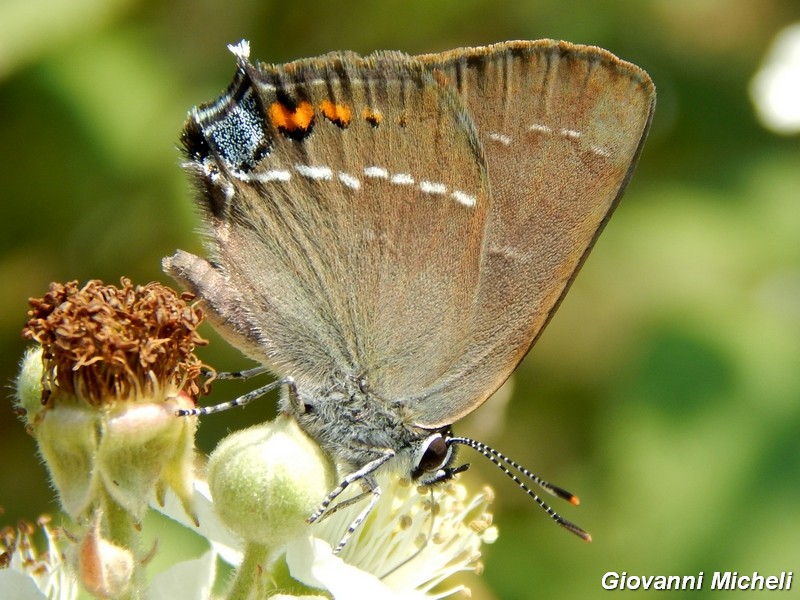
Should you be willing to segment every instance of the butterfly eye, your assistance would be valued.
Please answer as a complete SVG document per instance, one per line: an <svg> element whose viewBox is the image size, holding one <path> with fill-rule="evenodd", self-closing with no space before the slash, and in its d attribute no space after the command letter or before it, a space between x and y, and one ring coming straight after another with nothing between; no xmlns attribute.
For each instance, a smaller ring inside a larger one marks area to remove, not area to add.
<svg viewBox="0 0 800 600"><path fill-rule="evenodd" d="M437 470L443 467L449 462L451 450L444 438L441 434L437 433L426 438L418 453L416 463L412 475L415 479L423 475Z"/></svg>

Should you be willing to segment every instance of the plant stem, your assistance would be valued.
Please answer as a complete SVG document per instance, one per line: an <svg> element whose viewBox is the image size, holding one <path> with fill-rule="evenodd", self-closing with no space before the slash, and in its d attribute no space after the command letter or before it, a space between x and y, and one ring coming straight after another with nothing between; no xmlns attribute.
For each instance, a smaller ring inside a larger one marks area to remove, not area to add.
<svg viewBox="0 0 800 600"><path fill-rule="evenodd" d="M267 565L269 554L268 548L264 545L248 542L246 546L243 559L237 570L233 584L227 596L227 600L251 600L264 597L269 576Z"/></svg>

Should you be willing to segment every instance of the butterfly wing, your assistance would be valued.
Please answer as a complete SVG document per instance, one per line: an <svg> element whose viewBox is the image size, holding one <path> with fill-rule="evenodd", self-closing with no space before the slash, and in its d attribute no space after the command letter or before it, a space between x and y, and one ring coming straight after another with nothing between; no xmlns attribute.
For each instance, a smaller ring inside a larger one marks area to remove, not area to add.
<svg viewBox="0 0 800 600"><path fill-rule="evenodd" d="M408 402L418 424L431 429L449 424L475 409L503 383L526 354L554 312L620 198L641 150L655 105L655 90L647 73L601 49L545 40L534 42L514 42L420 57L432 71L441 73L463 99L479 133L489 171L492 199L483 255L478 298L467 349L456 366L432 386Z"/></svg>
<svg viewBox="0 0 800 600"><path fill-rule="evenodd" d="M477 298L489 204L488 180L480 141L459 96L433 72L404 54L386 53L363 59L351 54L338 54L277 66L252 66L239 48L239 72L221 99L192 111L183 138L200 194L200 204L207 226L210 261L180 251L164 263L167 271L204 299L211 318L229 340L280 375L292 375L301 389L330 389L345 380L365 382L385 399L419 392L443 377L466 350L472 310Z"/></svg>

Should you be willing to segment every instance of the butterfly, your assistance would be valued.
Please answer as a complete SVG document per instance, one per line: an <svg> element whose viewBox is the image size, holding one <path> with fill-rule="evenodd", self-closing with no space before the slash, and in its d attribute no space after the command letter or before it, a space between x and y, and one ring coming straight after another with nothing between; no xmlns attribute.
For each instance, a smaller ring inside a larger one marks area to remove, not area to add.
<svg viewBox="0 0 800 600"><path fill-rule="evenodd" d="M544 40L511 42L412 57L398 52L379 52L366 57L340 52L281 65L251 64L247 42L230 47L238 60L235 78L221 98L192 109L182 134L187 170L194 182L207 234L208 260L180 250L164 260L164 269L201 299L212 322L226 339L262 365L245 374L271 371L279 379L223 406L194 409L183 414L203 414L245 403L279 385L285 390L279 406L340 465L344 476L309 520L319 519L346 487L358 481L369 501L340 543L338 551L381 496L375 473L388 468L425 486L448 480L466 467L455 465L455 446L469 445L497 464L544 507L555 521L587 540L590 535L551 510L511 469L530 479L551 493L577 503L569 492L545 482L499 452L475 440L453 435L451 425L484 403L513 372L551 318L623 193L644 143L655 105L655 88L646 72L600 48Z"/></svg>

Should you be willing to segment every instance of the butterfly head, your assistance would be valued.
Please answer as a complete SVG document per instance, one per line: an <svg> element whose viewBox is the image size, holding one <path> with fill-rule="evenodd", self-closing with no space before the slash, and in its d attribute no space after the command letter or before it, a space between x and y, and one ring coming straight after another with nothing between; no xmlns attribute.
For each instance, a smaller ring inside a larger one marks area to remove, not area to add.
<svg viewBox="0 0 800 600"><path fill-rule="evenodd" d="M411 476L414 481L422 485L430 485L451 479L457 474L466 470L470 464L463 464L456 466L452 466L456 458L455 444L450 442L451 433L448 427L434 432L419 441L413 458Z"/></svg>

